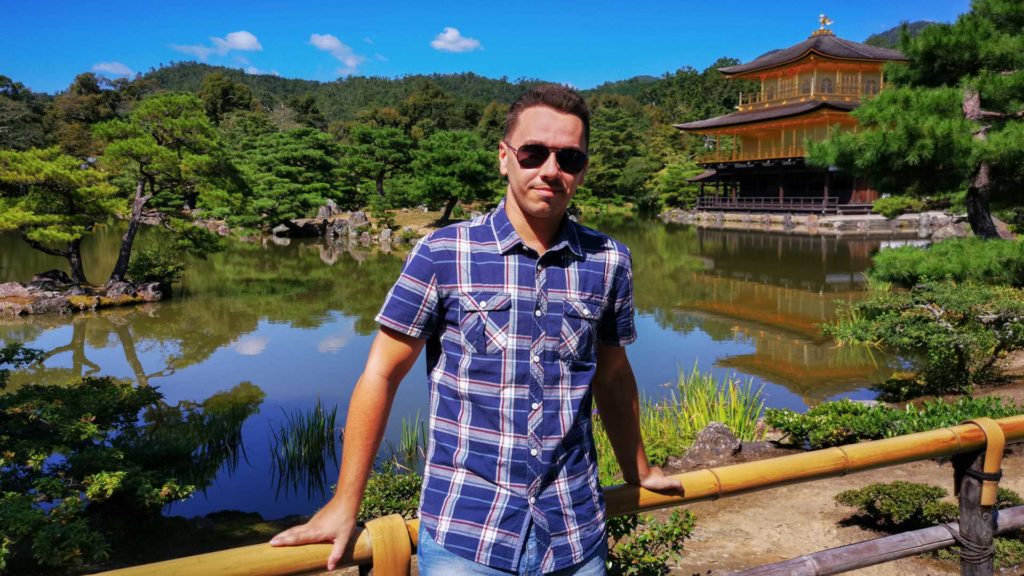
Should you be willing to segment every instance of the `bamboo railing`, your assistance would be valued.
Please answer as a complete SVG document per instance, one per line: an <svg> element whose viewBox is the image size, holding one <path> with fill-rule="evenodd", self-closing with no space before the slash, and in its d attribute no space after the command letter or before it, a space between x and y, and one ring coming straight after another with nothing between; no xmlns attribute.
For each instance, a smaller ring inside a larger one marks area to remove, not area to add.
<svg viewBox="0 0 1024 576"><path fill-rule="evenodd" d="M1001 454L1003 438L1006 443L1024 441L1024 414L997 420L979 419L979 424L971 423L876 441L853 444L758 461L693 471L674 475L683 485L684 493L655 493L632 485L620 485L604 490L608 514L614 516L638 513L791 484L839 476L851 473L923 460L981 453L988 446L985 427L989 436L1000 436L990 453L997 447ZM105 572L104 576L165 576L185 574L201 574L264 576L298 574L323 569L331 546L326 544L287 548L274 548L266 544L255 545ZM396 564L401 566L415 550L418 520L398 523L394 516L370 521L340 565L368 565L375 558L391 557L393 551L402 558ZM405 540L410 545L392 550L392 544ZM999 464L990 459L985 464L986 471ZM985 492L994 492L990 481L985 481ZM961 525L964 504L961 499Z"/></svg>

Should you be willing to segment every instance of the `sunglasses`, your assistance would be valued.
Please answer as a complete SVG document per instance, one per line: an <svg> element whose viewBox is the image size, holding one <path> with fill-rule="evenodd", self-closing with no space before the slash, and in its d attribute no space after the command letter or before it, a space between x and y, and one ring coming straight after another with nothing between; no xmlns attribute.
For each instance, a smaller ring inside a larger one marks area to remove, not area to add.
<svg viewBox="0 0 1024 576"><path fill-rule="evenodd" d="M516 149L505 140L505 145L514 153L517 161L523 169L533 169L542 166L548 159L551 153L555 154L557 164L562 171L571 174L578 174L586 167L588 157L586 153L576 148L554 148L539 144L525 144Z"/></svg>

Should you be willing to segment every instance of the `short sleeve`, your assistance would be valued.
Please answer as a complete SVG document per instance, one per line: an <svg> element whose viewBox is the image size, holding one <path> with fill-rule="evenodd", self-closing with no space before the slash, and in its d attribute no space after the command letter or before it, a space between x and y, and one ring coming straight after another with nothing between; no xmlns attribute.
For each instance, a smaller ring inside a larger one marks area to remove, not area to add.
<svg viewBox="0 0 1024 576"><path fill-rule="evenodd" d="M624 346L635 341L637 337L634 316L633 283L631 264L631 256L627 248L621 247L622 252L616 253L621 260L614 268L611 290L609 294L608 305L602 317L598 327L598 340L601 344L613 346Z"/></svg>
<svg viewBox="0 0 1024 576"><path fill-rule="evenodd" d="M414 248L408 256L400 276L390 290L376 319L379 324L415 338L429 338L437 328L439 318L438 307L439 300L433 259L428 241L428 237L424 237Z"/></svg>

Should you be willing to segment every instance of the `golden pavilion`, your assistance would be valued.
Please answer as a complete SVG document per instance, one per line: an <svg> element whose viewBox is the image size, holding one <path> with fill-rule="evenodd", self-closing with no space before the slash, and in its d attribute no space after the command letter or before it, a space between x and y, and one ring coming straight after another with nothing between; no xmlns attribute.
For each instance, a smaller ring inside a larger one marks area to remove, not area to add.
<svg viewBox="0 0 1024 576"><path fill-rule="evenodd" d="M706 152L697 159L705 171L691 180L701 183L701 193L698 208L712 210L741 210L807 212L848 212L867 211L878 195L868 182L832 168L818 168L805 164L807 142L828 140L836 130L855 130L857 121L849 113L863 101L885 88L884 63L907 60L900 52L838 38L827 26L832 23L823 15L819 19L821 26L808 39L790 47L769 52L748 63L719 69L728 78L752 80L758 83L759 91L740 95L736 112L713 118L676 125L681 131L704 135Z"/></svg>

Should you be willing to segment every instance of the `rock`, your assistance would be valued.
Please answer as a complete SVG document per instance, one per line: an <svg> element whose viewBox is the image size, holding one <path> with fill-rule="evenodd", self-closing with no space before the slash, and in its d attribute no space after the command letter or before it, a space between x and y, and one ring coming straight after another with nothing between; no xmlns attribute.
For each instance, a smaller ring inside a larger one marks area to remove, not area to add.
<svg viewBox="0 0 1024 576"><path fill-rule="evenodd" d="M360 244L364 246L368 246L372 243L372 238L368 231L363 231L359 239Z"/></svg>
<svg viewBox="0 0 1024 576"><path fill-rule="evenodd" d="M333 200L328 199L325 204L325 205L319 208L316 218L322 220L331 219L341 214L341 211Z"/></svg>
<svg viewBox="0 0 1024 576"><path fill-rule="evenodd" d="M137 290L137 296L147 302L153 302L160 301L163 296L160 284L157 281L140 285Z"/></svg>
<svg viewBox="0 0 1024 576"><path fill-rule="evenodd" d="M370 223L365 213L361 211L355 211L348 220L348 224L350 228L358 228L367 226Z"/></svg>
<svg viewBox="0 0 1024 576"><path fill-rule="evenodd" d="M19 302L15 302L6 300L0 300L0 316L19 316L25 309L26 305Z"/></svg>
<svg viewBox="0 0 1024 576"><path fill-rule="evenodd" d="M763 459L791 453L791 450L780 448L769 442L764 441L750 442L741 442L724 424L713 422L699 432L693 446L680 458L669 458L665 469L673 473L686 470L694 470Z"/></svg>
<svg viewBox="0 0 1024 576"><path fill-rule="evenodd" d="M1010 229L1008 225L1003 221L997 218L993 217L993 222L996 228L998 234L1001 239L1008 240L1013 240L1017 237Z"/></svg>
<svg viewBox="0 0 1024 576"><path fill-rule="evenodd" d="M271 234L275 236L284 236L288 234L289 230L288 226L283 224L279 224L281 225L276 226L271 230Z"/></svg>
<svg viewBox="0 0 1024 576"><path fill-rule="evenodd" d="M322 236L326 226L326 222L321 220L309 219L299 219L291 221L293 225L289 228L287 236L293 238L298 238L317 237Z"/></svg>
<svg viewBox="0 0 1024 576"><path fill-rule="evenodd" d="M479 218L483 215L482 212L478 211L473 211L469 214L471 219L475 219Z"/></svg>
<svg viewBox="0 0 1024 576"><path fill-rule="evenodd" d="M792 229L796 226L792 214L786 214L783 219L783 227L788 230Z"/></svg>
<svg viewBox="0 0 1024 576"><path fill-rule="evenodd" d="M8 282L6 283L0 284L0 298L15 297L29 297L29 290L24 286L16 282Z"/></svg>
<svg viewBox="0 0 1024 576"><path fill-rule="evenodd" d="M328 232L333 238L340 238L346 236L348 233L348 221L345 219L336 219L329 225Z"/></svg>
<svg viewBox="0 0 1024 576"><path fill-rule="evenodd" d="M31 295L42 296L47 296L58 293L67 285L55 282L51 280L34 280L25 285L25 288L29 291Z"/></svg>
<svg viewBox="0 0 1024 576"><path fill-rule="evenodd" d="M392 232L390 228L385 228L381 230L379 237L380 244L386 244L384 243L390 244L392 236Z"/></svg>
<svg viewBox="0 0 1024 576"><path fill-rule="evenodd" d="M107 285L106 290L106 296L110 298L115 298L121 296L127 296L134 297L138 294L135 286L128 282L122 282L114 282Z"/></svg>
<svg viewBox="0 0 1024 576"><path fill-rule="evenodd" d="M957 222L946 225L933 231L931 238L933 242L939 242L951 238L967 238L970 234L970 227L965 223L961 222Z"/></svg>
<svg viewBox="0 0 1024 576"><path fill-rule="evenodd" d="M291 239L287 237L277 236L271 236L270 241L274 244L280 246L286 246L290 245Z"/></svg>
<svg viewBox="0 0 1024 576"><path fill-rule="evenodd" d="M47 271L34 275L32 279L33 282L41 281L45 281L68 285L74 283L70 276L62 270L56 269L52 269Z"/></svg>
<svg viewBox="0 0 1024 576"><path fill-rule="evenodd" d="M59 313L69 312L71 307L67 298L62 296L56 296L38 299L25 306L25 312L32 314Z"/></svg>

